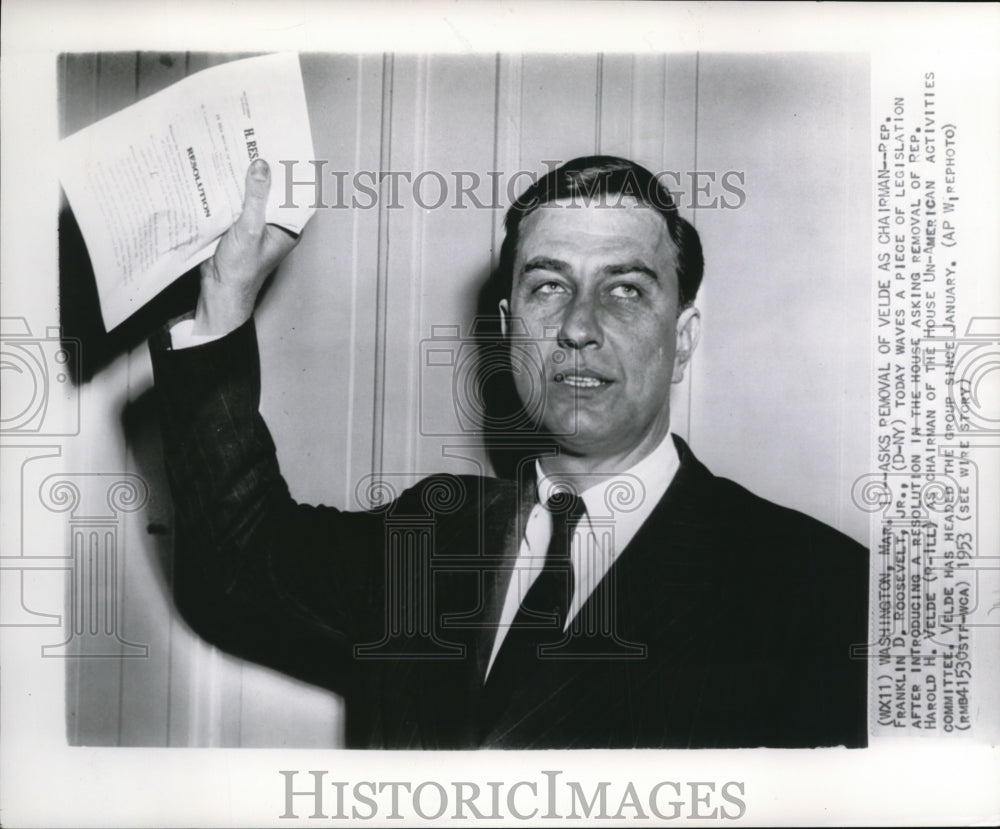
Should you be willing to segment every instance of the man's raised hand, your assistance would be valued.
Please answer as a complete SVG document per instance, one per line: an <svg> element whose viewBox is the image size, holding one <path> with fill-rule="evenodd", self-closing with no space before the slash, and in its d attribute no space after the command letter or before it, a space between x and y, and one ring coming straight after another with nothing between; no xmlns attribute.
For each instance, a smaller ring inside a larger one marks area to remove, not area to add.
<svg viewBox="0 0 1000 829"><path fill-rule="evenodd" d="M247 170L243 210L238 218L222 237L214 255L201 265L201 288L196 312L194 333L221 335L234 330L252 315L258 292L267 276L298 243L298 237L276 226L266 223L266 207L270 184L270 169L262 159L256 159Z"/></svg>

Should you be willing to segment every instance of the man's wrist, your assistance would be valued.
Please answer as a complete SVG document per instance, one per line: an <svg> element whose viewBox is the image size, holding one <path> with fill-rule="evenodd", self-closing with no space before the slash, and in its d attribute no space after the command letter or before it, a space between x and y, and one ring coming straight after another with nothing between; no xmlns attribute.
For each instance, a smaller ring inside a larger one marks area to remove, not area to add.
<svg viewBox="0 0 1000 829"><path fill-rule="evenodd" d="M252 316L254 308L253 300L218 286L208 287L203 279L202 287L196 307L192 331L193 335L218 337L229 333L242 325Z"/></svg>

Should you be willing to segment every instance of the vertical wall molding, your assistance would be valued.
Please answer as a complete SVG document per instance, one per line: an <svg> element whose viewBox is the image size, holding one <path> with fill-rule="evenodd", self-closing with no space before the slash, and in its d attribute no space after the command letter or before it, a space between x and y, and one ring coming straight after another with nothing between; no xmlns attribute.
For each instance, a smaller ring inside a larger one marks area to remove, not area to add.
<svg viewBox="0 0 1000 829"><path fill-rule="evenodd" d="M700 64L700 53L696 52L695 56L694 79L694 91L693 146L694 170L698 171L699 147L699 94ZM697 227L698 211L697 205L692 210L691 224Z"/></svg>
<svg viewBox="0 0 1000 829"><path fill-rule="evenodd" d="M414 202L411 206L410 260L411 264L409 291L409 341L414 345L407 350L407 412L415 412L418 404L421 353L417 345L423 332L422 297L425 269L425 253L426 211ZM428 104L432 56L421 55L416 61L416 93L414 97L414 126L412 156L414 163L412 174L414 179L427 169L429 121ZM407 416L405 454L408 472L417 472L418 440L417 419Z"/></svg>
<svg viewBox="0 0 1000 829"><path fill-rule="evenodd" d="M523 96L523 56L519 54L497 54L495 69L496 86L493 161L493 170L499 184L498 201L505 202L508 181L510 176L521 169L521 131ZM494 210L492 221L493 244L491 262L493 269L497 266L503 235L502 209L498 208Z"/></svg>
<svg viewBox="0 0 1000 829"><path fill-rule="evenodd" d="M351 447L354 431L354 417L356 388L359 374L357 349L350 349L348 359L348 378L345 413L345 435L344 492L350 494L353 488L353 468ZM349 342L357 343L358 329L358 302L360 211L353 211L351 223L350 290ZM353 170L359 170L361 166L361 155L363 124L364 86L364 57L358 56L355 60L355 93L354 106L355 128L354 137Z"/></svg>
<svg viewBox="0 0 1000 829"><path fill-rule="evenodd" d="M602 123L604 88L604 53L599 53L596 57L595 107L595 127L594 154L601 154L602 150Z"/></svg>
<svg viewBox="0 0 1000 829"><path fill-rule="evenodd" d="M694 104L693 127L693 170L698 171L699 145L699 98L700 66L700 53L696 51L694 59ZM694 368L696 364L693 359L685 374L686 404L686 428L688 440L693 438L692 432L694 419L693 414L693 403L695 396ZM697 206L691 209L691 224L697 229L698 218Z"/></svg>
<svg viewBox="0 0 1000 829"><path fill-rule="evenodd" d="M388 272L390 243L390 235L388 206L392 183L390 179L384 178L379 184L378 227L378 255L376 281L375 342L372 455L371 468L373 474L379 475L383 472L384 452L384 438L387 317ZM382 113L380 143L380 160L379 173L392 170L392 137L394 54L383 55L382 74Z"/></svg>
<svg viewBox="0 0 1000 829"><path fill-rule="evenodd" d="M642 163L643 159L635 157L633 143L633 122L636 114L633 92L633 57L625 55L599 55L597 61L597 77L595 110L596 132L595 152L599 154L630 157ZM644 159L648 165L652 159Z"/></svg>

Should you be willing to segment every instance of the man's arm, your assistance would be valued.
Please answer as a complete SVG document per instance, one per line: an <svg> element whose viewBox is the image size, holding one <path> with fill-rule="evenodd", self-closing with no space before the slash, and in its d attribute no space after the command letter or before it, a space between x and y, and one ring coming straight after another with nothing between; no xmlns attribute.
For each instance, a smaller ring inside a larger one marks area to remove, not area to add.
<svg viewBox="0 0 1000 829"><path fill-rule="evenodd" d="M295 238L263 222L269 183L264 165L256 162L248 173L244 212L221 240L214 257L202 266L201 292L193 331L217 336L215 340L188 348L175 348L166 329L150 341L169 483L175 506L176 540L174 572L175 597L183 614L204 637L226 649L326 685L334 684L328 673L331 651L355 638L351 620L364 617L363 597L373 595L365 586L380 549L381 529L371 516L295 504L281 475L271 437L259 413L260 381L256 334L251 317L257 294L266 276L296 244Z"/></svg>

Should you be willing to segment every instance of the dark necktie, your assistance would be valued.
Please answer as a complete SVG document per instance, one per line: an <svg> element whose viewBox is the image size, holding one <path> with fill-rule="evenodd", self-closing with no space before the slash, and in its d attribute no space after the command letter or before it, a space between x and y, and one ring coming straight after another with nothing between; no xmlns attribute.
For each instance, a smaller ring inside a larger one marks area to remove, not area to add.
<svg viewBox="0 0 1000 829"><path fill-rule="evenodd" d="M574 586L570 547L574 528L585 512L583 501L575 494L560 489L551 495L545 506L552 516L552 532L543 568L525 596L500 648L485 684L483 714L485 731L503 713L519 685L527 682L546 658L541 648L561 641Z"/></svg>

